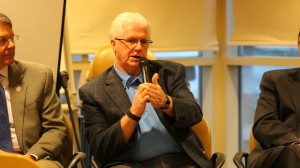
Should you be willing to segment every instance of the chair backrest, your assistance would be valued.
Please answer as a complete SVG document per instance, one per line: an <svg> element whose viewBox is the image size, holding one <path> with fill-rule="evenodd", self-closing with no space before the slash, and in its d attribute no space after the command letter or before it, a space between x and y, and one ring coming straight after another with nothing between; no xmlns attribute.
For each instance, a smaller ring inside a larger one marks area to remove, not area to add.
<svg viewBox="0 0 300 168"><path fill-rule="evenodd" d="M108 68L112 66L114 63L115 58L115 54L111 46L109 44L108 46L104 46L99 48L95 54L93 60L90 64L89 69L87 76L87 79L92 79L103 72ZM148 50L147 57L147 59L154 60L156 60L156 58L152 52Z"/></svg>
<svg viewBox="0 0 300 168"><path fill-rule="evenodd" d="M65 113L63 116L63 119L67 127L67 143L66 148L64 152L64 156L68 164L69 163L72 161L73 155L73 136L74 138L73 132L73 128L71 123L67 115Z"/></svg>
<svg viewBox="0 0 300 168"><path fill-rule="evenodd" d="M1 152L0 153L0 167L7 168L41 168L35 161L29 158L24 155L11 153Z"/></svg>
<svg viewBox="0 0 300 168"><path fill-rule="evenodd" d="M250 132L249 148L249 152L253 152L252 151L255 147L256 146L260 143L257 141L253 135L252 128Z"/></svg>
<svg viewBox="0 0 300 168"><path fill-rule="evenodd" d="M203 145L205 150L205 153L210 159L212 154L211 136L211 131L208 123L205 117L203 117L201 122L200 122L192 127L192 128L198 137L201 141Z"/></svg>

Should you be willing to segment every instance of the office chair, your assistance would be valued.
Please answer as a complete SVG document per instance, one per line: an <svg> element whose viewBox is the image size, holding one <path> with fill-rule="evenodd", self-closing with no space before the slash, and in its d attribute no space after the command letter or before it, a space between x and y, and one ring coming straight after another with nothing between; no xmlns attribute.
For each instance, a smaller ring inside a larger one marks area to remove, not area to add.
<svg viewBox="0 0 300 168"><path fill-rule="evenodd" d="M211 158L214 168L221 168L225 162L226 156L222 153L217 152L212 154L212 148L211 141L212 143L211 137L211 133L209 125L205 117L203 117L201 122L200 122L192 127L193 130L197 136L201 141L204 147L206 156L209 158Z"/></svg>
<svg viewBox="0 0 300 168"><path fill-rule="evenodd" d="M211 134L209 125L206 119L205 120L204 116L201 122L197 124L192 128L196 134L203 144L206 152L206 154L212 161L214 165L214 168L221 168L225 161L225 155L221 153L214 153L212 156L211 147ZM100 47L96 53L93 60L90 64L89 70L87 76L87 81L94 78L103 72L114 64L114 58L115 56L111 46L103 46L105 47ZM147 55L147 59L153 60L157 59L152 52L148 51ZM99 164L96 168L100 168Z"/></svg>
<svg viewBox="0 0 300 168"><path fill-rule="evenodd" d="M252 130L251 128L250 134L249 149L249 153L245 152L239 152L234 155L233 161L237 167L238 168L247 168L247 160L250 152L252 152L255 146L257 146L259 143L255 138L253 135ZM243 159L244 157L245 164L243 163Z"/></svg>
<svg viewBox="0 0 300 168"><path fill-rule="evenodd" d="M64 113L63 119L67 127L67 145L65 150L64 153L65 158L68 164L67 168L76 168L78 162L85 158L86 154L82 152L77 152L73 154L73 137L74 139L73 129L72 125L67 115L65 114Z"/></svg>
<svg viewBox="0 0 300 168"><path fill-rule="evenodd" d="M36 161L33 160L29 158L24 155L12 153L0 152L0 167L7 168L41 168Z"/></svg>

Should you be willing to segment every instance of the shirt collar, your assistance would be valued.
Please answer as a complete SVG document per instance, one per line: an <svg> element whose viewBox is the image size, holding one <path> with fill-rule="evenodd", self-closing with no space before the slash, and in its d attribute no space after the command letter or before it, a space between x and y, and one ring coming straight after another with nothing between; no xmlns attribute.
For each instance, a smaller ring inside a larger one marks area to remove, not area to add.
<svg viewBox="0 0 300 168"><path fill-rule="evenodd" d="M0 71L0 74L5 77L8 78L8 66L3 67Z"/></svg>
<svg viewBox="0 0 300 168"><path fill-rule="evenodd" d="M132 82L133 83L137 80L139 80L140 83L143 83L140 81L144 81L142 80L142 76L141 72L137 78L136 78L129 75L117 69L116 64L114 64L114 68L116 71L117 75L121 78L123 86L125 87L126 85L128 88L128 84L129 86ZM131 78L135 78L134 79L130 82L127 81Z"/></svg>

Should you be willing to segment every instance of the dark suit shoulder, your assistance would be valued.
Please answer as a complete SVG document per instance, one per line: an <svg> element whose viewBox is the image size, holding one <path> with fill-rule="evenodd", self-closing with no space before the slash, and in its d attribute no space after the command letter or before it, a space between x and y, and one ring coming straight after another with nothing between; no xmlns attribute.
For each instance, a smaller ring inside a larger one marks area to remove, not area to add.
<svg viewBox="0 0 300 168"><path fill-rule="evenodd" d="M159 75L166 74L167 74L167 76L172 78L173 77L179 72L185 75L185 68L182 64L175 62L163 60L151 60L149 61L150 67L150 76L153 76L154 73L158 73ZM161 75L160 77L162 77Z"/></svg>
<svg viewBox="0 0 300 168"><path fill-rule="evenodd" d="M178 69L178 67L183 66L181 63L174 62L165 60L150 60L149 62L157 69L163 69L161 68L170 69Z"/></svg>
<svg viewBox="0 0 300 168"><path fill-rule="evenodd" d="M79 96L81 97L86 94L90 96L95 96L95 94L99 94L97 93L103 91L103 90L106 85L111 83L118 79L120 79L117 74L113 67L114 66L112 66L102 73L94 78L90 80L79 88Z"/></svg>
<svg viewBox="0 0 300 168"><path fill-rule="evenodd" d="M300 68L292 68L290 69L284 69L274 70L268 71L264 73L262 78L265 79L271 79L272 81L276 81L281 80L287 78L293 78L296 76L294 75L300 74Z"/></svg>

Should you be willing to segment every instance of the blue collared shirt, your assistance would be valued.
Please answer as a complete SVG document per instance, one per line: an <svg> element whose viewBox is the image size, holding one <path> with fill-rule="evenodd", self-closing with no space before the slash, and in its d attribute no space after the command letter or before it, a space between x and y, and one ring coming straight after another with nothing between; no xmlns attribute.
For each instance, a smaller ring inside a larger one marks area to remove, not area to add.
<svg viewBox="0 0 300 168"><path fill-rule="evenodd" d="M182 149L166 129L159 119L152 105L148 102L146 105L146 108L136 128L137 130L137 140L135 145L132 151L131 156L132 160L136 161L140 161L152 158L163 154L172 153L182 153L183 151ZM142 83L142 76L141 74L136 78L130 76L120 71L114 66L115 69L118 75L121 79L127 94L129 97L131 102L133 102L134 96L140 83Z"/></svg>

